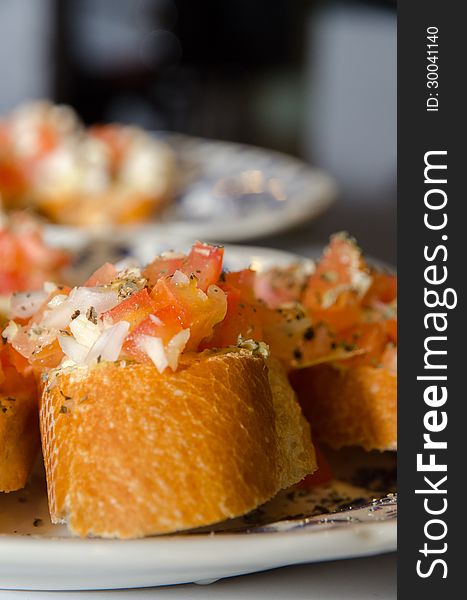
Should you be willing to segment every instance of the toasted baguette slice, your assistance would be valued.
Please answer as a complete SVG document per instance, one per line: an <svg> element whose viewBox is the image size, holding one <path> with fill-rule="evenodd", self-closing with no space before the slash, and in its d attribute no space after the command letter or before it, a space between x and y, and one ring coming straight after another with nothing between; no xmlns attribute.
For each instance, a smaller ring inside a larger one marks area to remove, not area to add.
<svg viewBox="0 0 467 600"><path fill-rule="evenodd" d="M5 373L7 378L0 388L0 492L9 492L21 489L25 485L37 454L40 444L37 399L37 393L34 381L28 378L21 387L16 386L17 382L8 381L9 373Z"/></svg>
<svg viewBox="0 0 467 600"><path fill-rule="evenodd" d="M52 522L67 522L70 532L82 536L130 538L178 531L207 525L244 514L271 498L282 488L295 483L317 468L308 426L285 375L278 365L246 350L207 352L185 357L176 372L166 371L161 375L153 365L104 363L90 369L67 369L50 378L42 395L40 419Z"/></svg>
<svg viewBox="0 0 467 600"><path fill-rule="evenodd" d="M395 450L397 446L397 377L385 369L368 366L357 367L341 370L329 365L322 365L294 372L291 379L305 414L312 425L313 436L335 449L347 446L360 446L367 450Z"/></svg>

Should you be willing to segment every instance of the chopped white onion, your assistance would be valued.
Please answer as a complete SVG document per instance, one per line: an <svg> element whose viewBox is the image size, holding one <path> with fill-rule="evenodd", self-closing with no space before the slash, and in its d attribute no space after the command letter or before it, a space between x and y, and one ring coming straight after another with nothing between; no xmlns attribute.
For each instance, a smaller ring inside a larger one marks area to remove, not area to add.
<svg viewBox="0 0 467 600"><path fill-rule="evenodd" d="M173 336L165 348L168 364L173 371L177 370L179 358L185 347L190 337L190 329L184 329Z"/></svg>
<svg viewBox="0 0 467 600"><path fill-rule="evenodd" d="M116 306L120 301L117 292L113 291L104 291L97 288L78 287L73 289L67 299L58 306L46 312L41 323L43 326L56 329L64 329L69 325L72 315L78 310L85 315L87 310L93 307L98 315Z"/></svg>
<svg viewBox="0 0 467 600"><path fill-rule="evenodd" d="M52 282L46 281L43 285L43 290L49 294L56 290L57 289L57 285L56 284Z"/></svg>
<svg viewBox="0 0 467 600"><path fill-rule="evenodd" d="M101 360L112 362L116 361L119 357L123 343L128 333L130 325L128 321L120 321L103 332L94 344L85 360L86 364L90 365Z"/></svg>
<svg viewBox="0 0 467 600"><path fill-rule="evenodd" d="M84 364L86 358L90 350L84 346L80 344L71 336L63 335L59 335L57 338L60 346L65 355L75 363L80 365Z"/></svg>
<svg viewBox="0 0 467 600"><path fill-rule="evenodd" d="M182 286L188 286L190 281L188 276L182 272L178 270L176 270L173 275L172 277L172 281L175 285Z"/></svg>
<svg viewBox="0 0 467 600"><path fill-rule="evenodd" d="M77 342L82 345L90 349L101 335L101 330L99 326L93 323L82 314L81 314L70 322L70 330Z"/></svg>
<svg viewBox="0 0 467 600"><path fill-rule="evenodd" d="M68 297L67 295L63 294L56 294L50 301L47 305L50 308L55 308L63 303Z"/></svg>
<svg viewBox="0 0 467 600"><path fill-rule="evenodd" d="M31 317L36 312L37 312L48 297L48 293L42 289L37 291L27 292L19 292L12 295L10 313L12 317L27 318Z"/></svg>
<svg viewBox="0 0 467 600"><path fill-rule="evenodd" d="M71 304L70 306L68 299L55 306L51 307L50 310L46 311L42 320L41 325L47 328L56 330L65 329L68 325L75 310Z"/></svg>
<svg viewBox="0 0 467 600"><path fill-rule="evenodd" d="M163 373L166 368L169 364L161 338L145 335L141 335L138 339L138 344L148 356L154 364L160 373Z"/></svg>
<svg viewBox="0 0 467 600"><path fill-rule="evenodd" d="M173 259L186 258L185 254L171 250L165 250L167 251L163 251L160 255L161 258L168 259Z"/></svg>
<svg viewBox="0 0 467 600"><path fill-rule="evenodd" d="M72 290L69 297L70 304L73 304L75 309L78 309L82 312L86 312L91 306L95 309L98 315L111 309L121 302L121 300L118 296L117 292L112 290L103 290L99 287L95 288L77 287Z"/></svg>
<svg viewBox="0 0 467 600"><path fill-rule="evenodd" d="M11 320L3 331L2 333L2 337L4 338L10 343L16 335L19 329L19 327L15 322Z"/></svg>
<svg viewBox="0 0 467 600"><path fill-rule="evenodd" d="M197 246L193 248L193 252L195 252L204 256L209 256L210 252L211 251L207 248L205 248Z"/></svg>

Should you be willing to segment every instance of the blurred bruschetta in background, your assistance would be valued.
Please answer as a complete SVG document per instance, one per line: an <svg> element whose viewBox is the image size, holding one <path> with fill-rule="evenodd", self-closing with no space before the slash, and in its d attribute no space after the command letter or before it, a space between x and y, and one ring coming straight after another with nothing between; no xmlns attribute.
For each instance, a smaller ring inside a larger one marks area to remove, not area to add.
<svg viewBox="0 0 467 600"><path fill-rule="evenodd" d="M169 201L173 193L175 174L175 155L168 145L137 127L115 124L107 124L86 128L71 108L42 101L23 105L0 122L0 194L6 209L30 208L58 224L98 228L142 222L159 212Z"/></svg>

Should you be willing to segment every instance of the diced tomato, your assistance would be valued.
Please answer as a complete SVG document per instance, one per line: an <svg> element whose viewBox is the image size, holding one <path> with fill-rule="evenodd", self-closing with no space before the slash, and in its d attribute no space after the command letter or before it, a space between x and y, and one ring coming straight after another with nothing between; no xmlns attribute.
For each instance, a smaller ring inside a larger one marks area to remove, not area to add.
<svg viewBox="0 0 467 600"><path fill-rule="evenodd" d="M9 344L5 344L2 348L1 356L0 361L3 367L8 366L12 366L20 373L22 373L29 370L29 363L27 359L20 354Z"/></svg>
<svg viewBox="0 0 467 600"><path fill-rule="evenodd" d="M219 282L219 287L225 292L227 300L227 310L225 318L215 326L213 336L204 342L203 347L223 347L236 344L240 335L245 339L263 340L263 322L262 315L263 305L256 300L253 289L256 273L250 269L245 269L241 271L225 273Z"/></svg>
<svg viewBox="0 0 467 600"><path fill-rule="evenodd" d="M11 397L20 397L26 395L33 394L36 389L36 382L32 373L24 374L19 373L13 366L8 366L4 368L4 379L1 383L0 388L0 394Z"/></svg>
<svg viewBox="0 0 467 600"><path fill-rule="evenodd" d="M256 296L272 308L276 308L288 303L300 301L307 278L306 272L303 266L299 264L293 264L287 267L280 267L257 273L254 284L254 289Z"/></svg>
<svg viewBox="0 0 467 600"><path fill-rule="evenodd" d="M383 352L387 343L387 335L385 329L384 323L378 322L372 323L361 323L340 334L338 343L343 346L347 345L364 352L356 356L351 357L339 362L346 367L353 367L369 365L370 366L375 366L379 364Z"/></svg>
<svg viewBox="0 0 467 600"><path fill-rule="evenodd" d="M92 287L104 285L108 285L117 278L118 272L114 265L107 262L95 271L84 284L85 287Z"/></svg>
<svg viewBox="0 0 467 600"><path fill-rule="evenodd" d="M264 326L264 341L269 345L271 353L279 358L287 365L297 367L303 367L320 361L335 354L333 347L334 338L328 328L322 323L313 325L300 306L296 305L286 308L271 310L265 310L262 314Z"/></svg>
<svg viewBox="0 0 467 600"><path fill-rule="evenodd" d="M161 277L173 275L175 271L181 269L186 258L177 256L175 257L157 257L148 265L143 269L142 274L148 281L150 287L153 287Z"/></svg>
<svg viewBox="0 0 467 600"><path fill-rule="evenodd" d="M258 308L255 304L243 299L238 290L231 288L225 292L227 299L227 310L225 318L215 326L213 336L204 342L204 347L224 347L237 344L239 336L245 339L253 339L257 341L262 341L264 337L262 320Z"/></svg>
<svg viewBox="0 0 467 600"><path fill-rule="evenodd" d="M37 229L28 235L22 234L18 235L20 249L27 264L51 272L65 266L70 263L70 254L59 249L48 246L45 244L39 229Z"/></svg>
<svg viewBox="0 0 467 600"><path fill-rule="evenodd" d="M145 318L127 337L123 345L123 355L141 362L151 362L149 357L139 344L139 340L141 336L149 336L161 338L164 344L168 343L172 337L182 330L182 327L176 318L174 314L170 315L167 311L163 316L164 320L156 318L152 315Z"/></svg>
<svg viewBox="0 0 467 600"><path fill-rule="evenodd" d="M393 318L394 319L389 319L385 321L384 322L385 329L389 340L395 344L397 344L397 337L398 339L397 330L397 319Z"/></svg>
<svg viewBox="0 0 467 600"><path fill-rule="evenodd" d="M125 127L113 124L106 124L102 125L94 125L88 129L88 134L98 139L105 144L108 150L111 164L111 168L113 172L117 171L122 161L127 149L128 139L128 131Z"/></svg>
<svg viewBox="0 0 467 600"><path fill-rule="evenodd" d="M142 275L147 278L150 286L154 286L161 277L173 275L177 269L188 276L194 275L197 279L199 289L206 291L209 286L217 283L222 270L223 255L224 251L222 247L214 246L197 242L193 246L188 256L176 256L158 257L154 260L142 271Z"/></svg>
<svg viewBox="0 0 467 600"><path fill-rule="evenodd" d="M12 293L16 291L23 291L25 286L24 279L18 272L13 272L9 271L3 272L0 271L0 294L7 295Z"/></svg>
<svg viewBox="0 0 467 600"><path fill-rule="evenodd" d="M382 302L388 304L394 301L397 296L397 277L391 274L374 271L372 274L372 283L361 303L365 306L372 306L375 301Z"/></svg>
<svg viewBox="0 0 467 600"><path fill-rule="evenodd" d="M17 162L8 157L0 157L0 191L1 189L3 199L7 201L13 201L25 193L27 187L27 183L23 171Z"/></svg>
<svg viewBox="0 0 467 600"><path fill-rule="evenodd" d="M35 378L27 361L17 353L14 350L9 344L2 346L0 350L0 395L15 397L24 393L28 394L33 392L36 387Z"/></svg>
<svg viewBox="0 0 467 600"><path fill-rule="evenodd" d="M45 123L39 126L37 132L37 144L34 159L41 159L45 155L52 151L56 147L58 143L58 134L56 130L51 126Z"/></svg>
<svg viewBox="0 0 467 600"><path fill-rule="evenodd" d="M188 284L175 284L170 276L159 280L151 292L151 296L155 304L155 315L164 322L171 313L180 324L183 329L190 328L190 338L187 345L188 350L196 350L202 340L212 335L214 326L224 318L227 310L227 303L225 293L216 286L210 287L206 293L199 289L196 279L190 279Z"/></svg>
<svg viewBox="0 0 467 600"><path fill-rule="evenodd" d="M193 246L183 266L180 270L189 276L192 274L195 275L198 281L198 287L205 292L209 286L217 283L222 271L222 267L224 251L223 247L204 244L198 241Z"/></svg>
<svg viewBox="0 0 467 600"><path fill-rule="evenodd" d="M308 309L313 322L324 322L334 331L339 331L347 328L359 322L361 313L360 301L355 293L351 291L347 291L339 294L335 302L329 306L324 307L318 302L312 306L310 302L310 295L308 295L306 308Z"/></svg>
<svg viewBox="0 0 467 600"><path fill-rule="evenodd" d="M334 478L331 468L328 461L320 448L314 442L317 464L317 470L313 473L305 477L298 485L300 488L311 489L329 482Z"/></svg>
<svg viewBox="0 0 467 600"><path fill-rule="evenodd" d="M181 286L175 285L170 277L164 277L158 280L151 293L151 297L154 303L155 311L158 316L162 314L172 314L182 326L190 321L190 306L185 300L184 295L191 296L193 300L196 293L197 287L195 281L191 281L186 287L189 294L183 294Z"/></svg>
<svg viewBox="0 0 467 600"><path fill-rule="evenodd" d="M56 338L52 343L33 353L29 358L29 362L33 368L38 370L56 368L60 363L64 355Z"/></svg>
<svg viewBox="0 0 467 600"><path fill-rule="evenodd" d="M165 344L177 333L183 329L190 329L190 338L187 345L187 350L196 350L203 339L212 335L214 325L224 318L226 310L226 300L224 292L215 286L208 289L207 294L200 290L197 284L197 279L193 278L186 283L175 283L170 275L158 279L150 295L144 290L135 294L106 314L114 321L125 320L131 322L131 332L124 344L123 349L125 354L138 360L145 361L149 360L138 344L138 338L142 335L160 337Z"/></svg>
<svg viewBox="0 0 467 600"><path fill-rule="evenodd" d="M227 272L221 277L218 284L224 291L228 291L232 289L236 290L245 301L254 302L258 300L254 290L257 273L251 269L244 269L244 270L233 272Z"/></svg>
<svg viewBox="0 0 467 600"><path fill-rule="evenodd" d="M389 371L394 374L398 373L397 372L397 348L394 344L389 343L386 347L381 357L380 362L381 366Z"/></svg>
<svg viewBox="0 0 467 600"><path fill-rule="evenodd" d="M339 330L350 326L359 320L360 302L357 292L353 287L355 276L360 272L364 273L367 269L359 249L354 242L343 233L332 236L330 243L324 252L314 272L309 279L303 297L303 302L314 321L325 321L333 330Z"/></svg>
<svg viewBox="0 0 467 600"><path fill-rule="evenodd" d="M60 270L70 262L70 256L67 252L54 248L48 247L44 242L36 223L27 216L21 213L15 213L10 216L8 226L0 228L0 293L7 294L16 291L39 289L46 280L56 280Z"/></svg>
<svg viewBox="0 0 467 600"><path fill-rule="evenodd" d="M151 314L155 312L155 305L146 288L133 294L128 298L113 308L102 315L104 319L108 318L114 323L124 320L130 323L130 331L136 327Z"/></svg>

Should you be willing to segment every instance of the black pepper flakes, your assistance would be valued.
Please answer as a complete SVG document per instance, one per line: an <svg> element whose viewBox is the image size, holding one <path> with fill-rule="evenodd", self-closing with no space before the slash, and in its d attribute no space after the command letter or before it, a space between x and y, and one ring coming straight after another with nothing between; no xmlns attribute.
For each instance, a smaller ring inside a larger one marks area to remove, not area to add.
<svg viewBox="0 0 467 600"><path fill-rule="evenodd" d="M293 355L296 360L300 360L303 358L303 354L300 349L296 348L293 352Z"/></svg>
<svg viewBox="0 0 467 600"><path fill-rule="evenodd" d="M311 326L307 328L304 333L303 336L305 340L309 341L313 339L315 335L315 331L314 330Z"/></svg>
<svg viewBox="0 0 467 600"><path fill-rule="evenodd" d="M43 525L43 519L39 518L35 518L33 522L33 526L35 527L39 527Z"/></svg>
<svg viewBox="0 0 467 600"><path fill-rule="evenodd" d="M91 306L86 313L86 318L91 322L95 324L97 324L97 313L96 309L92 306Z"/></svg>

